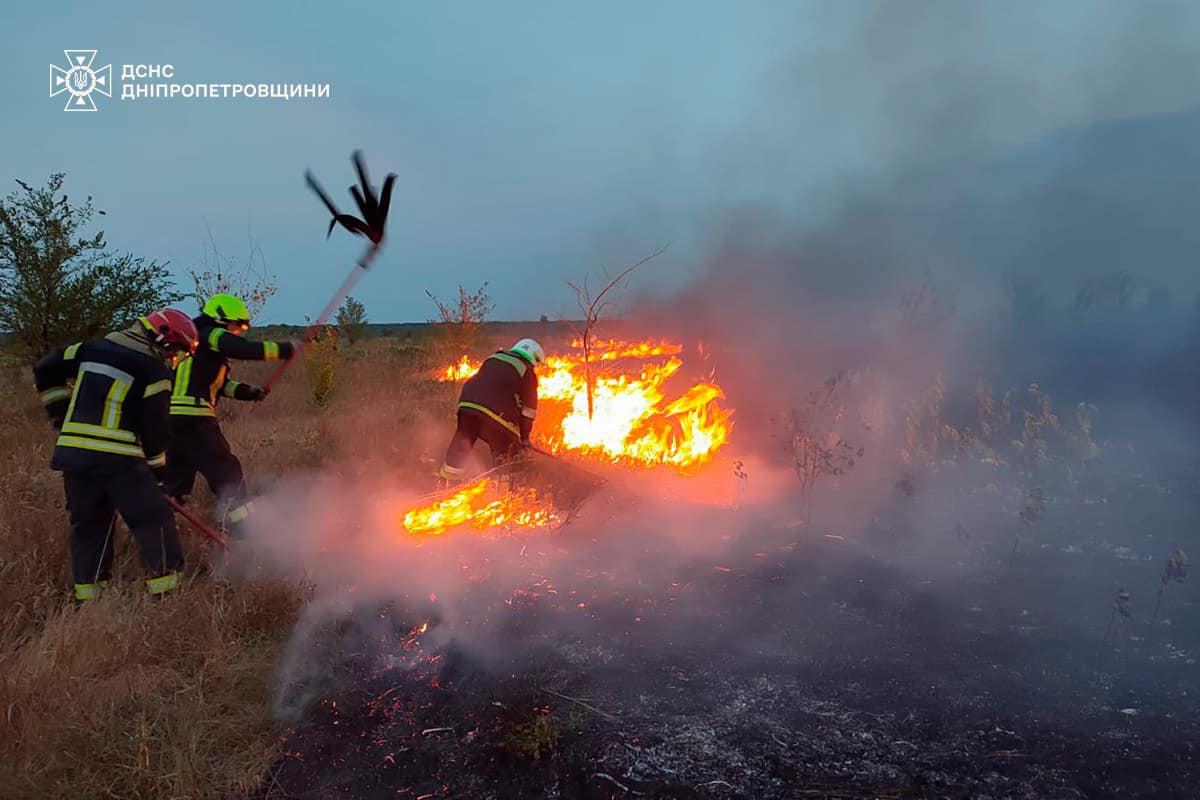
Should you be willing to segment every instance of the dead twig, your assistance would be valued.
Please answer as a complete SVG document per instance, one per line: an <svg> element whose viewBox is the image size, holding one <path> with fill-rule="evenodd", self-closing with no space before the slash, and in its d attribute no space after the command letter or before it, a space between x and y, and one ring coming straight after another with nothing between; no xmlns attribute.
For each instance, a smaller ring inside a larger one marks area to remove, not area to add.
<svg viewBox="0 0 1200 800"><path fill-rule="evenodd" d="M432 733L445 732L449 732L455 730L451 727L436 727L422 730L421 735L423 736L428 735Z"/></svg>
<svg viewBox="0 0 1200 800"><path fill-rule="evenodd" d="M589 421L592 417L594 409L595 378L592 368L592 354L594 333L598 322L605 316L612 304L606 297L612 291L631 273L644 264L662 254L669 245L665 245L621 272L594 295L589 285L587 276L580 282L566 281L567 285L575 292L578 307L584 317L582 328L567 320L568 324L580 342L583 355L588 415Z"/></svg>
<svg viewBox="0 0 1200 800"><path fill-rule="evenodd" d="M619 718L601 710L577 698L562 694L550 689L543 687L542 691L555 696L573 702L590 711L612 721L619 721Z"/></svg>
<svg viewBox="0 0 1200 800"><path fill-rule="evenodd" d="M283 763L282 760L273 772L272 780L263 797L267 800L271 800L272 794L275 788L278 784L279 775L283 767Z"/></svg>
<svg viewBox="0 0 1200 800"><path fill-rule="evenodd" d="M635 795L641 795L642 793L633 790L621 783L610 775L606 773L594 773L592 777L605 780L613 784L627 793Z"/></svg>

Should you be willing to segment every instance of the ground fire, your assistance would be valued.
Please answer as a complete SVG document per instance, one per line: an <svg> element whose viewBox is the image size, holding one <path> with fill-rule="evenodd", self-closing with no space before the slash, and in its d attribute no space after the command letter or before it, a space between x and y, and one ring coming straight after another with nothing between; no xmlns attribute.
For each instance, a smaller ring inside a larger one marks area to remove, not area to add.
<svg viewBox="0 0 1200 800"><path fill-rule="evenodd" d="M409 510L404 514L402 522L404 529L413 534L438 535L460 525L468 525L479 530L495 527L520 528L542 528L556 524L559 520L551 505L543 501L533 489L506 491L498 482L486 477L469 484L455 493Z"/></svg>
<svg viewBox="0 0 1200 800"><path fill-rule="evenodd" d="M538 439L554 453L568 453L604 462L636 466L673 466L684 472L707 464L729 438L731 412L719 405L725 394L713 380L696 382L672 398L667 385L683 366L680 344L602 340L592 344L594 380L593 410L589 416L584 361L578 340L571 345L579 352L549 357L540 369ZM457 381L467 379L480 365L465 357L439 374L442 380Z"/></svg>
<svg viewBox="0 0 1200 800"><path fill-rule="evenodd" d="M713 380L695 382L672 394L668 383L682 383L682 345L664 342L628 342L608 339L591 344L591 366L594 382L592 412L589 417L585 364L579 340L572 343L577 353L549 356L539 371L539 411L536 438L549 452L579 460L637 468L670 467L690 475L710 461L729 439L732 412L719 405L725 394ZM413 534L440 534L461 524L483 529L498 526L537 528L558 524L559 520L549 499L528 491L497 495L495 482L484 479L467 485L449 497L439 498L405 513L404 529ZM440 380L458 382L470 377L480 365L466 356L437 373Z"/></svg>

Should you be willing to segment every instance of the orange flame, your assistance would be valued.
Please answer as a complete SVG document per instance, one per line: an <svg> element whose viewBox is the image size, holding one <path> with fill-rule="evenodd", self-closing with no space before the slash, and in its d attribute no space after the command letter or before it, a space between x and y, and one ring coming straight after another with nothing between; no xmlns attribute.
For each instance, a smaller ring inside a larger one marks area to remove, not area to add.
<svg viewBox="0 0 1200 800"><path fill-rule="evenodd" d="M488 490L494 486L491 480L483 479L464 487L452 495L406 512L403 518L403 527L411 534L440 535L460 525L468 525L480 530L500 526L515 528L541 528L558 523L557 517L547 505L541 502L533 490L528 489L505 493L494 499L488 499Z"/></svg>
<svg viewBox="0 0 1200 800"><path fill-rule="evenodd" d="M465 380L471 376L478 368L479 364L473 363L466 354L456 364L445 367L438 380L455 382Z"/></svg>
<svg viewBox="0 0 1200 800"><path fill-rule="evenodd" d="M662 342L660 343L646 342L630 343L618 340L594 340L591 345L592 354L595 359L605 361L626 358L644 359L657 356L670 355L676 355L682 351L682 345ZM576 339L571 342L571 347L582 350L583 344L580 339Z"/></svg>
<svg viewBox="0 0 1200 800"><path fill-rule="evenodd" d="M616 340L598 340L592 344L593 403L589 415L585 364L581 353L549 357L539 369L539 412L536 430L539 438L555 452L568 452L610 462L647 466L669 465L683 470L705 465L729 439L731 412L718 405L725 395L715 382L703 381L691 386L675 399L668 399L667 384L683 367L681 345L664 342L627 342ZM442 380L460 380L470 376L480 365L465 359L445 369ZM667 357L666 362L651 362L657 357ZM572 346L582 346L577 339Z"/></svg>

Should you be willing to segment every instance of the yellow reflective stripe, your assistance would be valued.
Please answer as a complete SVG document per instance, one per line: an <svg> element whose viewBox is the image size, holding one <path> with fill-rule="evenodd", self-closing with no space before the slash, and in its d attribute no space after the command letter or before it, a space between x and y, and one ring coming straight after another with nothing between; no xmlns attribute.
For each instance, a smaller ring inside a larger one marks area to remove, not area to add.
<svg viewBox="0 0 1200 800"><path fill-rule="evenodd" d="M78 391L73 391L64 419L69 422L72 418L75 407L78 397ZM77 381L74 388L78 389L79 385Z"/></svg>
<svg viewBox="0 0 1200 800"><path fill-rule="evenodd" d="M57 440L57 446L66 447L140 457L144 458L144 453L141 447L136 445L127 445L113 442L67 435L60 435Z"/></svg>
<svg viewBox="0 0 1200 800"><path fill-rule="evenodd" d="M524 376L527 367L527 363L515 356L510 355L506 353L495 353L488 358L490 358L502 361L509 364L515 368L520 376Z"/></svg>
<svg viewBox="0 0 1200 800"><path fill-rule="evenodd" d="M181 398L187 396L187 389L190 382L190 376L193 360L190 356L183 359L179 364L176 370L174 381L173 398Z"/></svg>
<svg viewBox="0 0 1200 800"><path fill-rule="evenodd" d="M71 396L71 390L64 386L60 386L45 390L40 394L43 405L49 405L55 402L70 398Z"/></svg>
<svg viewBox="0 0 1200 800"><path fill-rule="evenodd" d="M458 409L466 408L478 411L488 416L516 435L520 435L517 426L509 422L493 411L481 405L467 401L459 402Z"/></svg>
<svg viewBox="0 0 1200 800"><path fill-rule="evenodd" d="M279 347L278 343L271 341L263 342L264 352L264 360L279 360Z"/></svg>
<svg viewBox="0 0 1200 800"><path fill-rule="evenodd" d="M234 380L227 380L222 387L221 394L225 397L232 398L236 398L236 390L240 383Z"/></svg>
<svg viewBox="0 0 1200 800"><path fill-rule="evenodd" d="M90 600L95 599L99 595L102 585L106 585L107 581L102 584L95 583L87 584L74 583L74 598L77 600Z"/></svg>
<svg viewBox="0 0 1200 800"><path fill-rule="evenodd" d="M156 595L177 589L180 581L180 572L172 572L156 578L148 579L145 582L148 590L151 595Z"/></svg>
<svg viewBox="0 0 1200 800"><path fill-rule="evenodd" d="M63 356L64 360L74 360L81 343L77 343L69 346L64 350Z"/></svg>
<svg viewBox="0 0 1200 800"><path fill-rule="evenodd" d="M147 459L147 464L151 467L156 467L154 468L165 466L167 461L166 453L165 451L153 457Z"/></svg>
<svg viewBox="0 0 1200 800"><path fill-rule="evenodd" d="M109 428L88 423L65 422L62 427L62 432L70 434L71 433L133 443L137 441L135 434L129 431L117 428Z"/></svg>
<svg viewBox="0 0 1200 800"><path fill-rule="evenodd" d="M147 386L142 397L147 398L162 392L171 390L171 381L164 379L151 384Z"/></svg>
<svg viewBox="0 0 1200 800"><path fill-rule="evenodd" d="M106 411L101 425L107 429L117 429L120 422L122 407L131 385L131 383L115 379L107 394L105 406Z"/></svg>
<svg viewBox="0 0 1200 800"><path fill-rule="evenodd" d="M215 417L215 410L208 406L193 406L171 405L169 414L173 416L186 416L209 417Z"/></svg>
<svg viewBox="0 0 1200 800"><path fill-rule="evenodd" d="M177 397L173 396L170 401L170 406L195 406L200 407L210 405L209 401L203 398L189 395Z"/></svg>
<svg viewBox="0 0 1200 800"><path fill-rule="evenodd" d="M226 515L229 522L234 523L238 523L243 521L248 517L251 512L253 507L252 503L249 502L231 509Z"/></svg>
<svg viewBox="0 0 1200 800"><path fill-rule="evenodd" d="M229 332L223 328L217 327L212 330L208 337L208 343L211 349L215 351L219 351L219 346L218 342L221 336Z"/></svg>
<svg viewBox="0 0 1200 800"><path fill-rule="evenodd" d="M222 365L209 387L209 399L211 404L215 406L220 391L225 382L226 375L228 374L228 370L226 366Z"/></svg>

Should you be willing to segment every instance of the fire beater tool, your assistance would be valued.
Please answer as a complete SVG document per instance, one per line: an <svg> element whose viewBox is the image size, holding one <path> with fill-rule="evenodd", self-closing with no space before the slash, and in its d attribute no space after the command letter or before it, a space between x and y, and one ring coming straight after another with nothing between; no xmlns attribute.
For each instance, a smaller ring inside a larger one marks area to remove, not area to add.
<svg viewBox="0 0 1200 800"><path fill-rule="evenodd" d="M171 508L185 518L207 538L217 543L221 548L226 549L228 545L225 539L208 525L193 512L184 505L172 497L164 495L164 499Z"/></svg>
<svg viewBox="0 0 1200 800"><path fill-rule="evenodd" d="M337 208L310 171L306 171L306 184L317 194L332 216L327 232L327 239L338 224L353 234L362 236L369 240L368 246L330 301L306 331L297 349L301 351L306 348L367 271L382 246L392 190L397 175L390 173L386 176L378 196L370 183L361 151L355 151L352 157L361 185L349 187L362 217L343 213ZM268 391L279 379L299 353L294 353L293 357L280 364L264 385Z"/></svg>
<svg viewBox="0 0 1200 800"><path fill-rule="evenodd" d="M580 466L574 462L534 445L530 444L528 449L533 452L551 459L558 463L584 474L594 481L599 485L607 483L607 479L599 475Z"/></svg>

